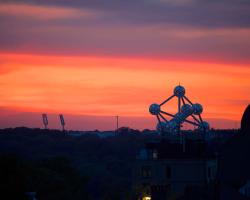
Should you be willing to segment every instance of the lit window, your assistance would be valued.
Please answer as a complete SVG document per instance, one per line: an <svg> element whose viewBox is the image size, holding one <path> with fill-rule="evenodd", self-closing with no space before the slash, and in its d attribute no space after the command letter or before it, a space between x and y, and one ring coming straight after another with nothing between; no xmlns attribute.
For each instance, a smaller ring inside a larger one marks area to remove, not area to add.
<svg viewBox="0 0 250 200"><path fill-rule="evenodd" d="M153 159L157 159L158 157L158 153L156 149L154 149L152 153L152 157Z"/></svg>
<svg viewBox="0 0 250 200"><path fill-rule="evenodd" d="M151 200L151 197L149 196L145 196L145 198L144 196L142 200Z"/></svg>

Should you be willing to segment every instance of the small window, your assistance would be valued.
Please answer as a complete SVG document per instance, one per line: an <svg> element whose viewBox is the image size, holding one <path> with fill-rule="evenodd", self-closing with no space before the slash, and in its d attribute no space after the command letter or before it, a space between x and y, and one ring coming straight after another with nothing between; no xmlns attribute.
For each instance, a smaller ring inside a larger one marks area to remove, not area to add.
<svg viewBox="0 0 250 200"><path fill-rule="evenodd" d="M154 159L158 159L158 152L155 148L152 152L152 158Z"/></svg>
<svg viewBox="0 0 250 200"><path fill-rule="evenodd" d="M166 178L169 179L171 178L171 167L170 166L166 166Z"/></svg>
<svg viewBox="0 0 250 200"><path fill-rule="evenodd" d="M152 176L151 167L149 166L143 166L141 172L143 174L141 174L143 178L150 178Z"/></svg>

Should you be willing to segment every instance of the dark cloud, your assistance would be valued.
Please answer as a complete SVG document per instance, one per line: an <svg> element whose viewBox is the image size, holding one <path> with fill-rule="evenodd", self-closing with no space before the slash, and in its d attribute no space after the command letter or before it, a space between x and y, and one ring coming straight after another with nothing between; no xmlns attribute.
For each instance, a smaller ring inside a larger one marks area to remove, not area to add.
<svg viewBox="0 0 250 200"><path fill-rule="evenodd" d="M249 39L250 29L250 1L223 0L213 1L203 0L129 0L124 1L110 0L87 0L83 1L47 0L39 1L23 0L22 3L33 6L45 6L48 8L76 9L76 13L87 12L94 13L93 16L85 16L77 15L66 17L64 16L56 18L32 17L24 14L20 15L0 13L0 51L7 51L75 55L88 54L113 55L146 56L186 59L207 60L237 62L250 62L250 43ZM4 1L4 3L13 3L20 4L20 1Z"/></svg>
<svg viewBox="0 0 250 200"><path fill-rule="evenodd" d="M124 1L114 0L74 0L76 1L62 0L24 0L21 2L38 5L61 6L96 10L112 14L111 21L117 21L125 23L149 23L158 24L171 23L194 26L209 27L249 27L250 23L250 2L246 0L193 0L128 0ZM20 3L20 1L14 1L8 0L4 2Z"/></svg>

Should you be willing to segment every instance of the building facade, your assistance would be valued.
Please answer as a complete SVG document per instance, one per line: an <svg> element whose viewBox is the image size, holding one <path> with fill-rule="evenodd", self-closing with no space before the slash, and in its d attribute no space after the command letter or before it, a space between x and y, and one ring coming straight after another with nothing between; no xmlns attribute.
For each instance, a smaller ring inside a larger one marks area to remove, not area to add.
<svg viewBox="0 0 250 200"><path fill-rule="evenodd" d="M215 180L217 175L217 161L216 157L208 152L204 143L187 143L186 148L184 153L182 145L175 143L175 144L164 141L157 142L146 144L145 148L141 150L137 156L137 160L134 173L134 186L136 189L138 198L143 200L146 198L154 200L164 200L180 196L184 192L187 187L204 187Z"/></svg>

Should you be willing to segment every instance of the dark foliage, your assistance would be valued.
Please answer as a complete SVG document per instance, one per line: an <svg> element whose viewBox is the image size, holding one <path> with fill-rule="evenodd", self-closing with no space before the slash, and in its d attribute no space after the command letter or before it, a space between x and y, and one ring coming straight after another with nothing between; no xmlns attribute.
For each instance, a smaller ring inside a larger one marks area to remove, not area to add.
<svg viewBox="0 0 250 200"><path fill-rule="evenodd" d="M248 106L245 110L242 117L241 124L241 128L242 132L249 132L250 130L250 105L248 105Z"/></svg>
<svg viewBox="0 0 250 200"><path fill-rule="evenodd" d="M145 143L160 138L154 132L147 130L141 132L129 129L120 130L117 136L113 137L101 138L94 134L90 133L80 137L75 137L69 136L63 132L56 130L48 130L21 128L0 130L0 173L1 191L0 196L8 195L10 199L25 199L25 192L33 191L37 192L38 199L97 199L131 199L132 193L132 174L137 151L143 147ZM250 152L250 134L238 135L236 130L227 130L215 131L212 133L216 136L207 143L211 151L218 152L221 158L220 167L220 176L222 181L227 181L234 185L240 185L246 178L248 173L240 170L246 170L250 168L250 165L242 166ZM238 167L239 172L232 171L233 167ZM188 189L186 195L192 195L191 189Z"/></svg>
<svg viewBox="0 0 250 200"><path fill-rule="evenodd" d="M2 154L0 157L0 172L1 178L0 180L1 196L7 199L27 199L26 192L36 192L39 199L60 199L64 200L69 199L82 199L83 196L87 197L85 190L86 179L82 177L78 171L71 167L69 162L67 159L59 157L49 158L51 159L35 160L26 160L19 157L15 155L7 154Z"/></svg>
<svg viewBox="0 0 250 200"><path fill-rule="evenodd" d="M0 130L0 153L2 153L1 162L5 164L0 166L3 174L6 173L6 177L1 180L3 185L7 181L12 183L5 184L5 188L11 188L19 191L14 194L19 196L25 192L30 191L35 191L40 199L87 199L86 196L92 199L115 199L128 198L131 191L133 163L135 159L136 152L142 147L147 140L154 138L154 136L143 135L138 131L121 132L118 137L100 138L93 134L89 134L79 137L71 137L60 131L22 128ZM88 196L85 191L89 194Z"/></svg>

